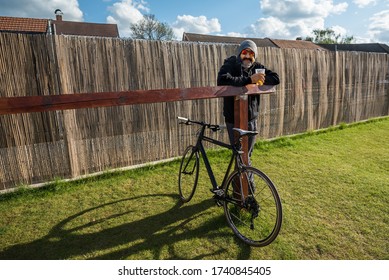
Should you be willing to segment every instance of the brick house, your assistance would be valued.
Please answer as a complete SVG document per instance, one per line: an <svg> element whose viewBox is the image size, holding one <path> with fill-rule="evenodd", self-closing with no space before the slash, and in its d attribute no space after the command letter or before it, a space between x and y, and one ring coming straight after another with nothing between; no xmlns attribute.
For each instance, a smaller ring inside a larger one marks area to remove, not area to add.
<svg viewBox="0 0 389 280"><path fill-rule="evenodd" d="M56 20L49 19L27 18L0 16L0 32L32 34L44 34L67 35L87 36L110 37L118 38L119 36L118 28L116 24L106 24L82 22L66 21L62 20L62 13L58 13L59 10L56 10Z"/></svg>

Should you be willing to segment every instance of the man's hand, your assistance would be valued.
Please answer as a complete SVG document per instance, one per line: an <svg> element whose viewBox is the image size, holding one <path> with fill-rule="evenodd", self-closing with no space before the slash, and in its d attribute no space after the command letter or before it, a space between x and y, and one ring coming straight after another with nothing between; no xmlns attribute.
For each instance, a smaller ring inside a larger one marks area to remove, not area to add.
<svg viewBox="0 0 389 280"><path fill-rule="evenodd" d="M251 80L253 84L264 84L265 80L265 74L260 73L256 73L251 76Z"/></svg>

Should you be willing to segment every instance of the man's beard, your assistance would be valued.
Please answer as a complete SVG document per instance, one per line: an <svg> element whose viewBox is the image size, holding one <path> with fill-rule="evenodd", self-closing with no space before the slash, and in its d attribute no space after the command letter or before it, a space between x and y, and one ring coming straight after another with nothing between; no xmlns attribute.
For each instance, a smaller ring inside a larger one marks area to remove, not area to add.
<svg viewBox="0 0 389 280"><path fill-rule="evenodd" d="M242 62L242 65L244 69L247 69L252 66L252 60L248 59L244 59Z"/></svg>

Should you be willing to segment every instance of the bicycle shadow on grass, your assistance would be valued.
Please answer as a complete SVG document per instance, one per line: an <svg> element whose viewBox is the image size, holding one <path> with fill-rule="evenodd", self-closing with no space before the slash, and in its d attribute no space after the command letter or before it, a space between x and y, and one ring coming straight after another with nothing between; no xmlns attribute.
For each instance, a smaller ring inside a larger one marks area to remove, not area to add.
<svg viewBox="0 0 389 280"><path fill-rule="evenodd" d="M228 252L229 244L220 244L223 246L215 246L208 251L194 256L191 251L181 252L186 249L185 245L176 248L177 243L181 242L190 244L194 240L200 238L215 240L224 235L234 235L229 229L225 233L219 229L227 226L221 208L215 208L213 200L206 200L199 203L182 206L177 195L160 195L154 194L122 199L106 203L84 210L69 217L53 227L46 236L28 243L11 246L0 252L0 259L22 259L27 260L38 259L42 260L49 259L147 259L193 259L216 258L220 254ZM138 201L143 199L145 203L167 203L173 207L162 212L148 214L142 209L134 209L130 203L136 201L136 206L143 203ZM230 257L236 259L249 259L251 252L251 248L237 240L235 240L239 245L240 250L236 255ZM220 211L220 215L204 219L198 227L190 224L205 215L207 210L212 207ZM129 221L123 223L123 218ZM169 202L165 200L173 200Z"/></svg>

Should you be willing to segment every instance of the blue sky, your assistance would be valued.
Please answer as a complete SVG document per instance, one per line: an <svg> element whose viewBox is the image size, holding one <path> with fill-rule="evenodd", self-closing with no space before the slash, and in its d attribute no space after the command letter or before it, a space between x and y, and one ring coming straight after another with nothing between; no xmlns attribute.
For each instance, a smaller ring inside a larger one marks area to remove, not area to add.
<svg viewBox="0 0 389 280"><path fill-rule="evenodd" d="M351 0L347 1L337 0L249 0L242 1L232 0L90 0L0 0L0 15L45 18L54 18L54 10L58 8L62 10L64 20L73 20L103 23L118 23L120 37L130 37L129 25L138 21L146 14L154 14L159 21L167 23L172 27L179 41L182 37L182 32L188 32L217 35L224 35L248 37L267 37L279 39L293 39L310 35L313 29L333 28L336 32L342 35L353 35L360 42L377 42L389 44L389 0Z"/></svg>

